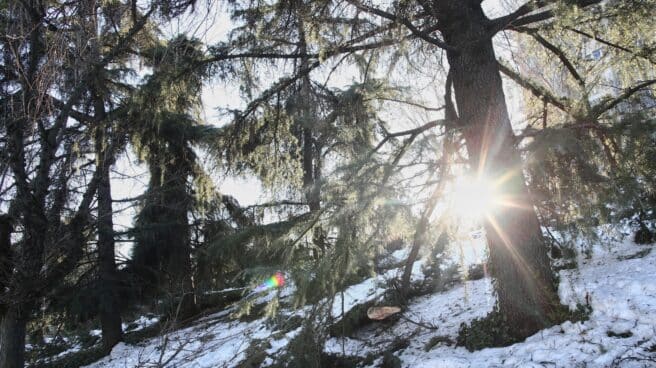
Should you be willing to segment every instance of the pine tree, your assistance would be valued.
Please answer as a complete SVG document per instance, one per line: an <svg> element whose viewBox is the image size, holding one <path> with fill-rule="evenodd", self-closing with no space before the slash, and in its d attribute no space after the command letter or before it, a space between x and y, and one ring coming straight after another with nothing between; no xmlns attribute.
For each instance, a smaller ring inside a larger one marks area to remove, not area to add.
<svg viewBox="0 0 656 368"><path fill-rule="evenodd" d="M93 153L93 136L104 128L100 103L91 115L89 95L102 96L96 77L102 78L110 64L126 58L132 51L133 42L142 32L154 13L167 17L178 14L191 4L165 1L148 3L143 13L133 9L131 22L121 18L131 7L118 4L104 4L103 13L108 15L107 23L99 22L94 24L116 31L103 33L105 44L95 44L96 29L90 30L100 5L83 1L60 4L38 1L4 4L1 20L4 32L2 40L2 96L3 128L7 135L6 156L13 186L8 212L10 228L22 230L18 239L10 244L10 255L4 258L3 274L9 276L3 280L0 334L0 366L11 368L24 366L24 346L27 323L32 318L38 304L75 269L82 257L92 229L93 200L115 154L118 142L110 141L96 167L89 168L83 157L88 153ZM107 241L102 257L110 263L113 258L111 241ZM102 237L109 240L109 222L103 224ZM106 195L102 196L104 206L110 203ZM82 180L86 183L78 193L78 185ZM103 221L111 216L106 212ZM100 211L111 211L108 206Z"/></svg>
<svg viewBox="0 0 656 368"><path fill-rule="evenodd" d="M137 216L134 232L136 242L131 261L137 272L146 282L146 288L154 284L180 299L171 308L170 313L184 319L195 312L195 298L192 267L191 231L189 217L194 201L192 189L192 179L198 175L203 175L192 144L212 139L211 130L203 129L191 115L200 105L200 92L203 81L208 75L208 69L202 66L194 67L204 57L197 41L180 36L166 44L155 47L152 51L153 74L142 88L131 108L130 119L139 123L132 131L132 141L149 167L150 179L141 209Z"/></svg>
<svg viewBox="0 0 656 368"><path fill-rule="evenodd" d="M257 98L253 98L247 109L237 119L237 124L251 123L250 116L310 73L348 53L378 49L391 45L411 45L428 53L444 50L449 67L447 88L453 88L456 116L423 126L419 133L441 125L464 140L469 164L474 176L484 176L493 181L502 181L497 194L513 206L503 206L487 217L485 225L490 253L490 270L494 278L498 298L497 313L506 324L508 334L513 340L522 339L545 327L557 322L562 315L548 253L548 248L542 235L539 218L523 172L524 165L520 152L520 142L513 132L502 86L501 72L555 107L563 106L562 101L524 76L507 67L494 51L493 38L501 31L532 32L553 23L573 18L580 14L590 14L600 25L604 14L624 14L636 9L619 3L597 6L601 1L530 1L504 16L490 20L484 13L480 1L466 1L402 2L386 10L370 3L353 0L348 2L347 19L333 16L333 11L345 14L342 8L328 2L316 9L313 3L277 3L269 9L303 15L303 30L317 37L300 48L279 42L280 38L259 34L258 15L269 14L257 5L242 4L237 14L244 16L246 26L256 31L234 44L244 55L272 60L298 59L308 67L294 69L293 75L281 79ZM583 116L578 109L565 112L578 121L603 114L637 91L652 85L653 81L645 81L630 88L616 99L609 99ZM276 24L288 25L286 17L275 14L262 18ZM634 6L641 9L637 17L644 19L653 4L647 3ZM405 133L410 137L418 131Z"/></svg>
<svg viewBox="0 0 656 368"><path fill-rule="evenodd" d="M585 234L585 229L600 223L615 222L653 206L648 194L652 192L655 184L651 181L653 166L641 158L652 151L648 138L653 128L653 120L648 112L654 101L653 45L655 40L646 29L653 27L653 19L645 16L653 5L648 3L615 3L611 9L607 7L602 11L572 14L536 29L522 29L516 36L520 44L527 49L526 55L518 56L519 70L530 76L526 97L528 126L519 134L527 143L527 150L532 153L527 163L530 184L545 223L558 227L569 226ZM603 33L599 31L595 18L600 18L604 25ZM542 86L546 82L554 86L551 92ZM536 69L540 73L542 81L536 78Z"/></svg>

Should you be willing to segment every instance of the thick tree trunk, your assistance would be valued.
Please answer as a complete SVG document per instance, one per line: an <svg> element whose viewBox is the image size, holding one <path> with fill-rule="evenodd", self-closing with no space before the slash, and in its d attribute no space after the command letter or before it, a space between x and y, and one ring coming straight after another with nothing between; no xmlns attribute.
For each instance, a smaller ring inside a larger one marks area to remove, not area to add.
<svg viewBox="0 0 656 368"><path fill-rule="evenodd" d="M23 308L17 303L8 306L4 314L0 323L0 367L5 368L23 368L24 364L24 349L26 334L26 328L28 317L27 308Z"/></svg>
<svg viewBox="0 0 656 368"><path fill-rule="evenodd" d="M186 190L188 173L184 171L176 173L173 170L164 174L165 180L162 188L166 200L163 204L169 212L167 219L171 221L172 229L163 232L169 235L168 243L170 247L168 258L167 272L169 276L169 286L172 294L180 297L173 313L177 319L185 319L194 315L197 311L193 279L191 258L190 229L188 222L188 214L190 210L191 200Z"/></svg>
<svg viewBox="0 0 656 368"><path fill-rule="evenodd" d="M522 339L553 323L550 318L559 304L547 249L541 233L539 222L522 173L522 163L511 127L501 81L491 39L485 26L487 20L480 6L480 1L440 1L439 16L445 41L456 49L447 52L460 121L464 132L470 163L477 174L503 183L497 189L505 202L511 202L512 206L499 206L487 216L485 227L488 240L490 273L496 280L495 286L498 299L498 311L507 322L510 334L515 338Z"/></svg>
<svg viewBox="0 0 656 368"><path fill-rule="evenodd" d="M110 178L111 153L107 152L107 142L105 142L104 128L99 127L96 139L97 161L97 170L101 171L99 184L97 189L98 209L97 223L98 229L98 252L100 305L99 305L103 347L106 351L110 351L112 347L121 340L122 332L120 309L118 301L118 278L115 259L115 246L113 226L113 215ZM96 114L104 116L104 108L101 100L97 99L96 108Z"/></svg>
<svg viewBox="0 0 656 368"><path fill-rule="evenodd" d="M95 140L96 162L96 169L99 173L99 181L97 191L98 208L97 212L98 246L98 260L99 272L98 276L99 288L99 308L103 348L108 352L121 340L122 332L120 309L118 298L118 277L115 259L115 247L110 175L110 168L115 159L114 154L111 150L108 136L109 124L105 107L104 88L103 84L105 79L104 73L97 74L90 89L96 121ZM88 0L83 2L84 12L88 19L85 24L90 46L89 51L90 59L97 62L101 61L99 39L97 32L97 0Z"/></svg>

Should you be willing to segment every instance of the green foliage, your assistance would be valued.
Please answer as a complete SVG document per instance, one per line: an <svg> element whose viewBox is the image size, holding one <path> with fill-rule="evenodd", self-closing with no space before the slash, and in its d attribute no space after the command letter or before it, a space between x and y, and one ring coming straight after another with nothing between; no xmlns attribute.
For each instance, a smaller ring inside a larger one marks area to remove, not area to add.
<svg viewBox="0 0 656 368"><path fill-rule="evenodd" d="M383 355L383 359L380 366L382 368L400 368L402 367L402 363L400 358L396 356L389 352L385 352Z"/></svg>
<svg viewBox="0 0 656 368"><path fill-rule="evenodd" d="M205 209L211 202L212 189L196 155L193 145L207 145L217 137L216 128L203 127L192 115L198 114L201 103L200 97L204 81L210 76L210 70L202 61L204 57L199 41L179 36L164 44L158 44L146 51L153 73L135 93L129 105L128 118L138 123L130 128L132 142L142 160L148 164L150 180L131 234L136 241L132 252L131 269L138 277L143 293L161 293L156 287L164 287L172 303L176 301L177 293L190 292L191 284L191 229L188 218L195 206ZM192 184L199 184L198 198L193 189ZM172 310L177 310L176 306L171 304Z"/></svg>
<svg viewBox="0 0 656 368"><path fill-rule="evenodd" d="M416 80L442 76L442 55L415 38L407 38L407 29L398 24L382 25L367 17L350 17L346 5L327 2L227 2L234 23L226 41L212 46L183 35L164 41L154 18L134 37L128 35L146 6L112 0L99 2L93 25L88 13L76 18L76 3L43 5L49 21L39 25L45 34L32 38L10 35L6 41L22 53L8 53L2 75L10 82L2 97L2 112L13 112L13 90L21 84L22 72L11 65L28 66L32 54L45 72L34 85L53 84L38 95L65 98L73 94L82 77L107 55L107 66L88 80L100 90L83 89L82 97L71 105L75 123L54 134L72 147L68 155L56 150L57 162L45 172L59 174L55 167L70 167L76 184L89 182L82 159L90 148L90 132L97 122L91 96L101 94L110 114L105 122L118 141L130 142L151 175L130 235L136 242L126 273L136 270L141 282L161 285L183 273L190 281L193 267L175 270L178 260L193 258L195 288L200 293L230 286L252 286L279 269L289 272L297 291L293 303L296 307L325 300L351 284L374 275L374 260L392 237L407 237L417 219L413 212L430 185L417 185L421 178L432 184L439 162L435 151L445 150L441 128L396 138L389 133L397 130L397 104L415 95ZM553 10L558 19L532 25L523 49L543 76L556 76L556 88L538 87L526 110L528 128L517 143L525 153L530 186L545 225L572 233L656 207L656 122L648 105L654 98L653 84L615 104L614 91L591 98L610 81L605 72L611 67L622 87L652 77L656 44L655 1L614 2L585 10L561 0ZM95 288L86 281L95 275L91 265L94 246L89 246L75 271L50 295L50 312L84 320L94 316ZM270 198L299 204L242 208L217 191L199 159L208 154L222 173L255 175L264 185ZM202 91L213 76L238 85L246 106L242 111L230 111L231 117L223 128L201 125ZM461 329L461 343L470 348L510 343L505 322L494 314ZM316 366L321 361L322 329L308 322L291 346L293 365ZM442 290L454 280L455 268L442 270L440 262L448 239L440 238L430 254L429 291ZM39 112L29 119L28 157L42 157L43 139L57 117ZM161 19L173 19L195 5L194 0L158 0L150 4ZM562 65L532 37L536 32L562 50L582 78L562 73ZM64 222L76 201L77 191L67 187L62 200L47 186L40 202L61 204ZM244 299L239 317L277 314L278 298L263 306ZM342 64L361 73L348 85L335 89L327 80ZM366 305L354 308L335 329L348 332L362 323ZM4 2L2 22L8 30L25 17ZM402 0L394 10L414 21L419 5ZM42 57L25 42L42 39L54 53ZM559 250L565 267L575 266L573 248L564 244ZM261 364L264 345L255 344L245 365ZM654 240L654 232L641 224L635 240L643 244ZM58 103L27 99L44 110L62 110ZM169 285L167 304L176 305L181 287ZM442 118L439 108L431 108L417 120ZM134 61L153 71L142 78L130 65ZM391 72L400 71L409 87L400 89ZM601 58L580 57L599 46ZM398 358L387 353L385 365L398 366ZM275 76L292 72L266 88L264 83ZM130 46L111 55L119 42L128 42ZM459 166L464 159L460 149L453 153ZM88 53L99 39L97 59ZM25 164L29 176L39 168ZM564 312L553 318L557 322L568 315ZM233 59L239 53L257 56ZM215 301L226 304L236 296ZM415 115L402 117L414 124ZM93 27L93 38L83 32ZM430 80L430 85L441 85L442 81ZM393 43L393 52L382 49ZM599 35L606 41L591 41ZM60 230L48 235L56 239Z"/></svg>
<svg viewBox="0 0 656 368"><path fill-rule="evenodd" d="M458 346L464 346L470 351L478 350L489 347L507 346L519 341L515 338L513 338L509 332L508 323L500 313L494 311L485 317L474 319L469 325L462 323L460 328L456 342Z"/></svg>
<svg viewBox="0 0 656 368"><path fill-rule="evenodd" d="M624 95L629 87L653 78L654 52L656 39L650 30L654 25L654 19L650 16L656 8L655 1L639 2L615 2L583 9L572 6L570 2L561 2L557 10L559 14L555 21L543 24L534 31L517 36L526 54L520 62L532 74L546 76L546 85L558 86L539 93L536 98L527 98L526 114L531 133L525 140L530 183L546 225L557 226L571 223L578 229L616 221L630 214L653 207L652 195L656 187L653 178L656 172L653 160L646 159L654 154L653 136L655 128L649 106L653 104L655 93L653 84ZM563 70L561 62L554 57L554 53L538 43L533 37L537 33L562 52L580 78L576 79L571 71ZM563 106L557 107L543 96L551 96Z"/></svg>
<svg viewBox="0 0 656 368"><path fill-rule="evenodd" d="M510 333L509 325L509 321L505 320L503 316L495 310L485 317L474 319L469 325L462 323L455 343L459 346L464 346L470 351L480 350L485 348L507 346L520 341ZM578 304L574 311L570 311L568 307L563 305L556 307L553 315L547 316L553 323L561 323L567 320L573 322L584 321L588 320L592 310L589 305Z"/></svg>
<svg viewBox="0 0 656 368"><path fill-rule="evenodd" d="M281 357L279 361L284 363L284 367L295 368L321 368L321 364L323 355L324 338L320 332L314 327L312 323L305 323L298 334L289 342L285 355Z"/></svg>
<svg viewBox="0 0 656 368"><path fill-rule="evenodd" d="M637 244L649 244L653 242L656 238L656 232L650 229L644 222L640 221L639 228L634 235L633 241Z"/></svg>
<svg viewBox="0 0 656 368"><path fill-rule="evenodd" d="M588 304L582 304L578 303L574 311L568 311L569 313L564 318L573 322L585 321L589 320L590 316L592 312L592 307Z"/></svg>
<svg viewBox="0 0 656 368"><path fill-rule="evenodd" d="M264 361L267 357L267 353L266 350L271 348L270 343L265 340L253 339L244 353L246 359L240 362L237 366L239 368L255 368L259 367Z"/></svg>

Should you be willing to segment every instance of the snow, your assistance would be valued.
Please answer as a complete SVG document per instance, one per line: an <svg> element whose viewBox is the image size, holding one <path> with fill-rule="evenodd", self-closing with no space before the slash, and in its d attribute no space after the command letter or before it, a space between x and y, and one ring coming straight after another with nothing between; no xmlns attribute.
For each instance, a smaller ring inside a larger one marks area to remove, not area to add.
<svg viewBox="0 0 656 368"><path fill-rule="evenodd" d="M394 352L404 367L625 367L656 367L656 260L656 251L651 251L651 246L638 246L617 233L602 231L606 243L593 246L590 258L580 258L578 269L560 271L559 294L563 303L573 309L579 304L589 303L593 311L588 321L574 323L568 322L540 331L523 342L502 348L489 348L473 352L453 345L461 324L490 313L495 302L490 278L460 283L450 290L413 299L397 322L374 322L362 328L351 337L327 339L325 352L363 357L375 356L374 366L381 363L383 353L397 339L408 339L405 347ZM230 320L228 310L199 320L192 326L145 341L138 345L118 344L109 355L88 368L122 368L160 365L164 367L236 367L246 356L246 350L253 340L267 340L265 366L273 363L279 358L289 342L300 332L300 327L289 331L277 331L275 326L264 318L246 322ZM377 277L367 279L344 290L344 313L361 303L380 299L391 279L400 276L402 269L392 269ZM342 317L342 293L337 293L332 308L333 318ZM413 270L413 280L421 280L422 261L417 261ZM302 311L282 310L287 315L302 315ZM405 253L398 251L391 257L401 260Z"/></svg>
<svg viewBox="0 0 656 368"><path fill-rule="evenodd" d="M395 262L402 262L406 260L410 252L410 248L403 248L397 250L390 254L390 258Z"/></svg>
<svg viewBox="0 0 656 368"><path fill-rule="evenodd" d="M141 316L135 320L129 323L123 323L122 328L124 332L131 332L138 331L151 326L159 322L159 317L151 315L147 316ZM94 331L96 330L92 330L92 332ZM97 335L100 336L100 334Z"/></svg>
<svg viewBox="0 0 656 368"><path fill-rule="evenodd" d="M201 324L166 334L135 346L121 343L114 347L110 355L87 367L141 367L155 365L160 365L166 367L233 367L244 358L244 354L249 345L249 339L263 339L269 337L272 332L265 325L262 319L250 322L227 321L220 317L218 321L214 321L210 318L206 318Z"/></svg>
<svg viewBox="0 0 656 368"><path fill-rule="evenodd" d="M438 330L432 331L403 320L390 328L374 332L368 331L363 335L346 340L347 354L363 356L381 351L385 342L400 337L409 337L409 346L396 354L400 358L403 367L616 367L656 367L655 355L650 351L656 347L656 283L653 278L656 273L656 255L651 252L643 258L622 260L625 256L639 253L643 248L626 241L609 247L598 247L592 258L582 264L579 270L562 271L559 293L563 302L573 308L579 303L586 303L586 298L594 309L589 321L574 323L569 322L541 331L524 342L503 348L491 348L473 352L449 345L439 345L426 352L425 348L431 337L441 335L455 340L460 324L485 315L490 311L494 304L490 282L486 279L468 282L442 294L432 295L420 298L410 305L404 316L417 322L436 326ZM341 339L334 338L327 345L327 350L334 353L341 352Z"/></svg>

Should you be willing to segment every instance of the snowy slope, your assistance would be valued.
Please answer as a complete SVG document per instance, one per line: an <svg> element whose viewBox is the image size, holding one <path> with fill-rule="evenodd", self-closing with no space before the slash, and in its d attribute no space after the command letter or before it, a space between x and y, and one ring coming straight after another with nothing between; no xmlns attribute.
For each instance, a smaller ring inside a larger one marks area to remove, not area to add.
<svg viewBox="0 0 656 368"><path fill-rule="evenodd" d="M561 272L561 283L559 291L563 302L573 307L588 300L594 310L589 321L576 323L568 322L542 331L523 342L504 348L493 348L470 352L463 348L442 343L425 352L428 342L435 336L444 336L455 341L460 323L486 314L494 306L488 279L467 283L446 293L422 298L413 303L405 315L414 321L437 326L437 330L422 329L407 321L402 321L390 329L364 343L354 344L352 340L347 344L349 352L365 356L372 348L400 336L411 336L408 347L396 354L406 367L656 367L656 252L649 252L644 258L622 259L650 248L627 243L612 246L611 251L598 249L596 256L581 265L581 269ZM335 339L327 347L336 352L341 351L341 343Z"/></svg>
<svg viewBox="0 0 656 368"><path fill-rule="evenodd" d="M505 348L491 348L473 352L453 345L461 323L486 315L493 308L494 300L489 279L466 282L446 292L417 298L412 302L399 321L393 324L370 324L351 338L332 338L327 341L325 352L358 356L374 356L373 367L381 363L383 352L400 339L407 342L393 354L400 359L404 367L656 367L656 252L649 246L639 246L625 240L608 247L597 246L590 260L580 260L580 269L561 271L560 295L564 304L572 305L589 302L594 310L589 321L576 323L567 322L542 331L522 342ZM173 367L234 367L245 359L249 345L258 338L269 342L265 363L273 361L299 331L277 331L263 319L247 322L231 321L226 311L197 321L195 325L133 346L119 343L109 356L89 366L94 368L109 367L113 368L158 366ZM380 297L384 280L397 274L395 269L378 278L369 279L344 291L346 308ZM341 308L333 310L333 315L341 315Z"/></svg>

